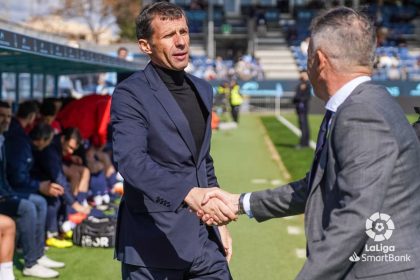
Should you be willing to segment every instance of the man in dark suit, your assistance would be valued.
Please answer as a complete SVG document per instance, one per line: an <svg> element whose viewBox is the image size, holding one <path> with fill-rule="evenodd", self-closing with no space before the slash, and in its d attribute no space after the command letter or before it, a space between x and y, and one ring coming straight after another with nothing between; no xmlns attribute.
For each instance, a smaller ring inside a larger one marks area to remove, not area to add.
<svg viewBox="0 0 420 280"><path fill-rule="evenodd" d="M215 191L206 196L220 198L245 212L259 222L274 218L305 213L305 231L307 239L307 259L297 278L314 280L335 279L386 279L390 280L409 279L420 279L420 175L417 170L420 165L420 145L402 110L385 88L370 82L376 44L374 27L367 17L349 8L331 9L313 20L311 28L311 38L308 54L308 73L316 96L325 101L327 111L318 136L318 142L312 167L305 178L278 188L239 195L232 195ZM210 215L203 215L204 220L213 223Z"/></svg>
<svg viewBox="0 0 420 280"><path fill-rule="evenodd" d="M113 95L111 113L111 120L113 131L114 158L118 169L124 179L124 195L121 201L118 218L116 252L116 258L122 262L122 279L231 279L226 258L231 256L231 239L225 227L208 227L200 221L190 209L195 210L202 209L201 202L208 186L218 187L210 152L210 140L211 136L210 117L213 96L211 86L202 80L183 72L188 63L189 49L189 35L185 14L181 8L166 2L158 2L147 7L141 12L136 21L138 42L141 51L149 55L151 61L143 71L138 71L118 85ZM220 222L235 217L232 210L217 200L213 205L205 206L207 212L213 210Z"/></svg>
<svg viewBox="0 0 420 280"><path fill-rule="evenodd" d="M296 114L297 112L299 126L301 133L300 143L296 146L297 148L308 147L309 145L310 134L308 121L309 101L311 97L311 88L306 71L302 71L300 74L300 81L296 88L296 92L294 97L293 102L296 108Z"/></svg>

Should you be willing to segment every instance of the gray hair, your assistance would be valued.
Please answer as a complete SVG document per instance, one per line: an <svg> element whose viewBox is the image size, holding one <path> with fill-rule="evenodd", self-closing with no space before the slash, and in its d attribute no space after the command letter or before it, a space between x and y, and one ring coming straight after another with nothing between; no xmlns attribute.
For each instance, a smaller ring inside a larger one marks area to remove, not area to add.
<svg viewBox="0 0 420 280"><path fill-rule="evenodd" d="M365 15L350 8L344 7L339 7L330 10L314 18L310 26L312 45L312 51L321 50L330 58L338 71L347 71L355 66L363 66L372 68L375 59L376 39L375 27L370 19Z"/></svg>

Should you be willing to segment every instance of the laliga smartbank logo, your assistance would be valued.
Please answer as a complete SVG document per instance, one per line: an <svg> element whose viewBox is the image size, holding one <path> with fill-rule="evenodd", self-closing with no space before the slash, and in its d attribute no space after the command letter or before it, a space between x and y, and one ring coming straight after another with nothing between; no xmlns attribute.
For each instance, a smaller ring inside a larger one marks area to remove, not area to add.
<svg viewBox="0 0 420 280"><path fill-rule="evenodd" d="M366 220L366 234L375 241L378 242L390 239L395 228L394 224L389 215L383 213L375 212L371 217Z"/></svg>
<svg viewBox="0 0 420 280"><path fill-rule="evenodd" d="M388 214L376 212L367 219L365 224L367 237L368 236L376 242L378 242L373 245L366 244L364 249L364 253L360 256L358 256L355 251L348 259L352 262L364 261L375 262L411 262L411 255L406 254L404 255L394 255L395 249L396 249L394 245L385 245L379 242L385 241L390 239L395 229L395 225L391 218Z"/></svg>

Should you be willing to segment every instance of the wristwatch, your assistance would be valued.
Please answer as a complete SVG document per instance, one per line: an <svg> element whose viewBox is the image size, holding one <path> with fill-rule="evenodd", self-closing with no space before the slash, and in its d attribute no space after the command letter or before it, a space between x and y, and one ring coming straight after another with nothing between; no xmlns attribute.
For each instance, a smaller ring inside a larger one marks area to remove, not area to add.
<svg viewBox="0 0 420 280"><path fill-rule="evenodd" d="M239 197L238 206L238 215L246 214L245 213L243 203L243 198L244 200L245 193L241 193Z"/></svg>

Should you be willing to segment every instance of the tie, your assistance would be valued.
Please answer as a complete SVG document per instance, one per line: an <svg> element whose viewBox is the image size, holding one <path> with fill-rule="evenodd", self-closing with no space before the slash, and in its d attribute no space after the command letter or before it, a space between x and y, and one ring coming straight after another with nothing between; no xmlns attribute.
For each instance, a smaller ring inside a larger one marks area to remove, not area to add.
<svg viewBox="0 0 420 280"><path fill-rule="evenodd" d="M310 174L310 178L308 190L310 186L311 188L314 179L315 173L316 173L322 151L325 143L328 130L329 123L334 112L330 110L327 110L325 114L324 118L321 124L317 140L317 144L315 152L315 156L313 162Z"/></svg>
<svg viewBox="0 0 420 280"><path fill-rule="evenodd" d="M316 150L315 154L319 153L322 150L324 143L325 142L328 129L328 126L331 118L333 114L333 111L329 110L327 110L325 114L324 118L321 124L319 134L318 134Z"/></svg>

